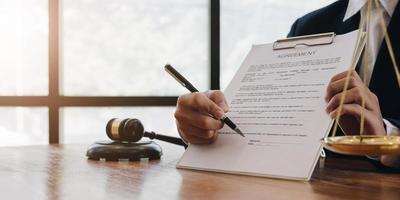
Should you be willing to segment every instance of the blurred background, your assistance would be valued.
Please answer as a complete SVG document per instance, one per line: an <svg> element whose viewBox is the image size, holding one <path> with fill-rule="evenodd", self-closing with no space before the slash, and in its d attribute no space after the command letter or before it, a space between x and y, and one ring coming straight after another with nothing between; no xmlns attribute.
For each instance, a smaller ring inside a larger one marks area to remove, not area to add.
<svg viewBox="0 0 400 200"><path fill-rule="evenodd" d="M204 91L211 88L211 70L220 70L218 84L222 90L226 87L253 44L268 43L286 36L293 22L298 18L311 11L330 4L334 0L306 0L302 1L282 0L113 0L0 0L0 103L0 138L0 146L49 144L49 135L55 135L58 143L90 143L96 140L106 139L105 126L109 118L140 118L146 129L165 134L177 136L174 117L174 104L159 106L153 103L148 105L144 102L130 105L92 106L87 102L77 106L61 106L56 102L59 97L91 97L91 100L102 102L105 98L124 97L145 97L156 102L164 97L175 97L188 92L162 70L165 64L170 63L189 79L200 90ZM28 101L36 97L44 99L50 98L49 87L53 75L49 71L53 68L57 68L58 95L52 100L32 107ZM211 51L215 46L219 47L217 57L219 65L212 64ZM212 15L218 15L220 22L218 30L212 30ZM54 104L59 117L52 120L49 110ZM56 22L59 32L52 32L49 23L53 18ZM22 103L4 102L1 98L22 99ZM58 56L56 65L49 62L58 50ZM211 38L219 35L218 45ZM57 130L49 130L53 122ZM56 43L55 48L51 43Z"/></svg>

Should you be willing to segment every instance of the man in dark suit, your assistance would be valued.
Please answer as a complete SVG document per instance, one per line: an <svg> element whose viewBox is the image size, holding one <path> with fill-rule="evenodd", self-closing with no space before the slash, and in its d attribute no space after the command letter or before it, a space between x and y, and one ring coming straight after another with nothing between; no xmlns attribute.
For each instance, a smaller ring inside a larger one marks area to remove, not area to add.
<svg viewBox="0 0 400 200"><path fill-rule="evenodd" d="M341 114L340 126L345 134L359 133L360 117L363 110L365 114L365 134L396 135L400 134L400 86L397 81L387 44L383 41L384 33L380 26L382 22L386 27L392 44L396 62L400 63L400 9L397 0L351 0L340 0L328 6L310 13L296 20L289 33L288 37L330 32L341 34L347 33L360 28L368 32L368 39L364 58L360 62L356 71L352 71L349 85ZM175 114L178 130L184 140L190 143L209 143L214 142L217 136L216 131L223 126L221 122L209 116L211 115L218 119L229 109L221 91L210 91L210 92L189 94L179 97ZM327 89L326 98L327 105L326 110L331 117L336 117L340 99L342 95L347 72L342 72L332 78ZM400 156L381 156L378 160L385 165L393 167L400 167ZM362 97L365 97L365 111L362 107ZM366 84L361 81L366 79Z"/></svg>

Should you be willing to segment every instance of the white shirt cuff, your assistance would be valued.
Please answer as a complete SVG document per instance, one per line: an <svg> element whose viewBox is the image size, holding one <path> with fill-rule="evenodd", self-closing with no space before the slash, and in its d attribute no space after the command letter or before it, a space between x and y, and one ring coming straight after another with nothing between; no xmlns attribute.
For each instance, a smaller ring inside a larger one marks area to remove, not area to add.
<svg viewBox="0 0 400 200"><path fill-rule="evenodd" d="M400 131L399 127L394 126L391 122L385 119L383 119L384 122L386 126L386 134L389 136L393 135L398 136L400 135Z"/></svg>

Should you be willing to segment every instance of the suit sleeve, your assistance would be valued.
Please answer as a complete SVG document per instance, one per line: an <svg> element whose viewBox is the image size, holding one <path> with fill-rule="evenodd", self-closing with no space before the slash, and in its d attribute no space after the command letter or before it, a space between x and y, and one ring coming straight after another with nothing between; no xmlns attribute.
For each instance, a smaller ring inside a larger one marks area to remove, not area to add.
<svg viewBox="0 0 400 200"><path fill-rule="evenodd" d="M296 32L297 26L299 19L297 19L292 25L290 31L287 36L289 39L289 37L293 37L297 36Z"/></svg>
<svg viewBox="0 0 400 200"><path fill-rule="evenodd" d="M387 118L386 120L388 120L392 125L398 127L396 128L400 129L400 119Z"/></svg>

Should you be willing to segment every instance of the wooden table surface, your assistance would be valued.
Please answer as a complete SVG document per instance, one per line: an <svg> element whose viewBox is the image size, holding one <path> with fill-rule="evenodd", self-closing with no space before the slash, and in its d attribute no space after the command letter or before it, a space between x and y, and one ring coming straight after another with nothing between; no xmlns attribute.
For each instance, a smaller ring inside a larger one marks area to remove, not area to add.
<svg viewBox="0 0 400 200"><path fill-rule="evenodd" d="M129 162L111 162L86 160L85 153L87 145L54 145L19 147L0 147L0 199L113 199L149 199L153 200L176 199L284 199L364 199L380 199L384 200L395 199L400 199L400 173L385 173L378 171L367 161L362 159L354 160L340 158L330 158L320 161L310 181L306 182L273 179L186 170L176 169L175 165L183 152L183 148L164 143L158 142L163 148L164 155L161 160L153 161Z"/></svg>

